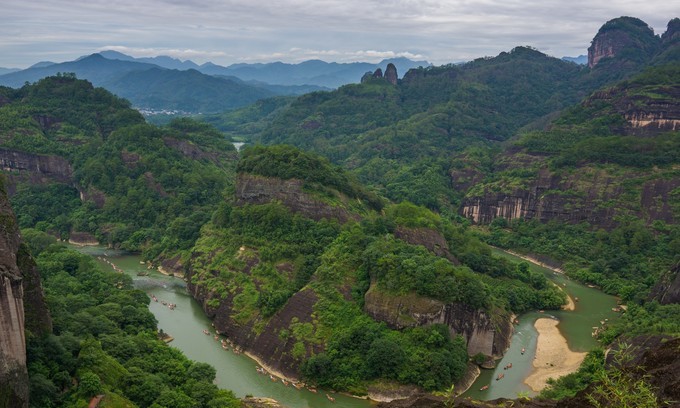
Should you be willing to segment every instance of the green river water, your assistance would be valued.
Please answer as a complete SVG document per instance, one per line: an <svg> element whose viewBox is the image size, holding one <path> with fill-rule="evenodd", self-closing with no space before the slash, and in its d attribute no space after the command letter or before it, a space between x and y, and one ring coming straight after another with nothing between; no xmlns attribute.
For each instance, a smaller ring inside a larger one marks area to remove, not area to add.
<svg viewBox="0 0 680 408"><path fill-rule="evenodd" d="M533 325L536 319L543 317L553 317L559 320L558 328L567 341L571 351L589 351L599 345L592 335L592 328L600 325L601 321L614 319L619 315L611 309L617 305L615 297L573 281L564 275L556 273L549 269L530 263L532 270L543 273L553 282L559 285L573 298L578 298L574 311L546 311L542 313L535 311L524 314L518 317L520 324L515 326L515 332L511 340L511 344L502 360L498 361L495 369L483 370L480 376L464 395L481 400L488 400L502 397L515 399L520 392L532 397L535 393L524 383L524 379L530 374L536 349L537 332ZM494 249L493 254L519 263L524 260L499 249ZM494 380L501 372L506 376L500 381ZM483 385L490 385L486 391L479 391ZM512 363L512 368L508 370L503 369L508 363ZM525 348L525 354L521 354L521 348Z"/></svg>
<svg viewBox="0 0 680 408"><path fill-rule="evenodd" d="M158 297L158 302L151 302L150 309L158 321L158 327L175 338L170 345L183 351L189 359L208 363L214 366L217 372L216 382L219 387L232 390L239 398L248 395L272 398L291 408L326 407L367 408L372 405L369 401L338 394L331 393L336 402L328 401L325 389L314 393L304 389L298 390L291 386L284 386L280 381L274 382L266 375L258 374L255 369L256 363L246 356L222 349L219 341L214 339L212 330L211 335L204 335L203 330L211 330L211 323L198 303L187 293L185 282L179 279L166 276L154 270L147 270L146 265L140 263L141 257L99 247L75 247L78 251L108 260L133 278L136 287ZM545 313L532 312L519 316L520 324L516 326L509 350L494 370L482 370L482 374L464 396L485 400L503 397L514 398L521 392L534 395L522 381L530 372L536 345L537 334L532 324L539 317L553 316L560 320L559 329L565 336L571 349L575 351L587 351L596 346L596 342L591 336L592 327L597 326L601 320L614 318L617 313L610 311L616 304L616 299L599 291L574 282L545 268L532 264L532 268L545 273L548 278L562 287L573 297L580 298L575 311L549 311ZM522 260L500 250L495 250L495 254L516 261ZM162 305L162 301L178 305L173 311ZM500 371L506 373L502 381L492 381ZM504 372L503 367L510 362L514 363L512 369ZM482 385L491 385L487 391L479 391ZM150 272L148 276L137 276L140 271ZM106 262L98 260L103 266L112 267ZM521 355L521 348L526 348L525 354Z"/></svg>

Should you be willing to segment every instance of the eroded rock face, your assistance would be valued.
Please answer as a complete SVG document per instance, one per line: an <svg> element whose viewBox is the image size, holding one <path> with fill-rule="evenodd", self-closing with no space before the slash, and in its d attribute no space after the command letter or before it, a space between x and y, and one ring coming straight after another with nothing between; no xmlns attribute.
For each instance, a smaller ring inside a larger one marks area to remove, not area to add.
<svg viewBox="0 0 680 408"><path fill-rule="evenodd" d="M25 346L23 292L21 273L17 265L17 255L20 240L18 228L4 191L0 191L0 407L28 407L28 377L26 365L26 351Z"/></svg>
<svg viewBox="0 0 680 408"><path fill-rule="evenodd" d="M615 88L596 92L584 103L586 106L603 102L613 105L617 112L625 118L627 125L618 132L625 135L646 136L651 136L659 133L680 130L680 85L659 87L654 90L654 98L642 95L626 96L627 89Z"/></svg>
<svg viewBox="0 0 680 408"><path fill-rule="evenodd" d="M44 301L38 272L25 246L21 244L19 232L15 217L9 205L2 180L0 180L0 408L22 408L28 406L28 376L26 364L25 331L25 309L29 328L37 335L51 330L51 323Z"/></svg>
<svg viewBox="0 0 680 408"><path fill-rule="evenodd" d="M67 160L59 156L33 154L15 150L0 148L0 168L5 171L11 172L10 177L10 185L12 180L16 175L21 176L22 174L27 176L32 184L43 184L54 181L67 184L72 182L73 169Z"/></svg>
<svg viewBox="0 0 680 408"><path fill-rule="evenodd" d="M386 68L385 72L384 77L387 81L393 85L397 85L398 77L396 66L392 63L389 63Z"/></svg>
<svg viewBox="0 0 680 408"><path fill-rule="evenodd" d="M374 70L373 77L374 78L383 78L383 73L381 68L377 68L375 72Z"/></svg>
<svg viewBox="0 0 680 408"><path fill-rule="evenodd" d="M288 301L267 323L263 328L255 330L255 326L260 322L259 316L245 324L241 324L235 316L240 312L234 308L234 297L239 293L233 293L224 298L206 289L204 285L198 285L193 282L194 274L190 267L187 277L188 282L187 287L192 296L202 305L205 312L213 321L215 329L225 335L246 352L250 353L269 367L291 378L300 378L299 367L300 362L292 356L293 347L296 342L292 339L287 340L280 337L282 329L289 330L293 322L308 323L312 321L313 307L318 299L313 290L306 289L296 293ZM217 307L211 306L213 298L217 300ZM313 350L318 353L323 350ZM309 356L312 350L307 350Z"/></svg>
<svg viewBox="0 0 680 408"><path fill-rule="evenodd" d="M596 168L583 168L570 174L558 175L543 167L538 173L536 179L528 181L528 185L523 188L513 188L508 191L494 191L488 188L481 195L469 196L464 199L461 208L461 214L477 223L486 224L496 218L515 219L536 219L542 222L547 222L554 219L571 223L587 221L594 225L606 228L615 226L614 216L623 213L635 215L646 221L661 220L670 223L675 222L670 197L671 193L680 186L680 179L664 179L640 180L639 192L640 202L627 201L616 208L605 204L617 200L627 193L620 177Z"/></svg>
<svg viewBox="0 0 680 408"><path fill-rule="evenodd" d="M178 151L184 156L193 160L208 160L219 166L221 165L220 158L233 160L237 158L237 154L235 151L226 153L206 152L198 146L186 140L182 140L171 137L164 137L163 140L165 145Z"/></svg>
<svg viewBox="0 0 680 408"><path fill-rule="evenodd" d="M265 204L277 200L294 212L317 221L324 219L335 219L343 223L351 219L358 220L358 216L353 214L341 207L332 206L315 199L309 194L303 191L303 181L295 179L285 180L258 176L242 173L237 176L235 196L237 205L254 204Z"/></svg>
<svg viewBox="0 0 680 408"><path fill-rule="evenodd" d="M510 317L507 313L500 310L496 313L490 314L482 310L473 309L463 304L446 304L440 301L425 298L412 294L398 296L385 294L373 284L366 294L364 310L370 316L377 321L385 322L389 327L400 330L409 327L415 327L434 324L444 324L448 326L452 336L461 335L466 339L467 343L468 354L473 355L480 353L495 356L501 356L509 346L513 330Z"/></svg>
<svg viewBox="0 0 680 408"><path fill-rule="evenodd" d="M630 49L638 50L648 56L654 51L654 45L660 41L654 35L653 30L645 23L637 18L627 17L621 17L609 21L602 26L592 41L591 45L588 49L588 66L591 68L595 67L602 59L618 56L623 50Z"/></svg>
<svg viewBox="0 0 680 408"><path fill-rule="evenodd" d="M394 236L412 245L421 245L436 255L447 259L455 265L459 265L460 263L451 253L446 239L438 231L427 228L410 228L399 226L394 230Z"/></svg>
<svg viewBox="0 0 680 408"><path fill-rule="evenodd" d="M664 33L661 38L662 40L662 44L666 47L672 44L674 44L680 41L680 18L675 18L670 20L667 26L667 30Z"/></svg>

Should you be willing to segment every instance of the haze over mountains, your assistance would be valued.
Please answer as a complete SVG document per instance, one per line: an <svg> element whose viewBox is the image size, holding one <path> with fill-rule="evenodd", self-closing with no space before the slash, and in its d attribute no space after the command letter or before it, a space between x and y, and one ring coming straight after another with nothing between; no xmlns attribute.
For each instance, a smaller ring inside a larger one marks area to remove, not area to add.
<svg viewBox="0 0 680 408"><path fill-rule="evenodd" d="M120 96L128 99L138 108L156 111L169 110L190 113L218 112L251 104L260 99L278 95L297 95L318 90L327 90L360 80L362 75L388 63L393 63L401 73L411 68L430 65L425 61L412 61L405 58L386 60L379 64L361 63L329 63L317 60L294 64L287 64L279 62L267 64L238 64L226 67L208 63L199 66L190 60L184 61L165 56L149 58L136 58L111 50L82 57L76 60L62 63L40 62L24 70L3 69L0 73L0 85L17 88L45 77L59 73L74 73L77 77L91 81L96 86L101 86Z"/></svg>

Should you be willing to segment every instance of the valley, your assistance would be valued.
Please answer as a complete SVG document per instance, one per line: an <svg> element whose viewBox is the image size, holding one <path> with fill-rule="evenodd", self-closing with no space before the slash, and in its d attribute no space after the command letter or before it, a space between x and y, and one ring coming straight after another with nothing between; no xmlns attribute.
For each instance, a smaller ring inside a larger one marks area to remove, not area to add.
<svg viewBox="0 0 680 408"><path fill-rule="evenodd" d="M316 89L293 83L257 84L249 81L293 72L349 68L326 63L233 66L250 80L209 75L201 71L224 72L226 68L158 58L138 59L110 52L60 64L47 63L0 77L17 81L30 74L33 81L0 86L0 270L4 294L0 317L8 335L0 343L11 345L12 366L0 374L9 384L1 397L22 407L81 407L102 400L101 408L236 408L261 404L248 396L272 397L288 407L369 406L367 397L388 407L494 406L672 406L677 398L676 358L654 359L655 354L668 356L680 333L680 65L680 18L671 19L661 36L636 17L621 17L605 22L593 38L586 67L558 59L527 45L461 64L396 68L408 60L389 60L336 89ZM207 114L152 123L132 106ZM306 382L306 391L285 385L279 376ZM63 242L96 246L63 248ZM71 66L79 72L50 72Z"/></svg>

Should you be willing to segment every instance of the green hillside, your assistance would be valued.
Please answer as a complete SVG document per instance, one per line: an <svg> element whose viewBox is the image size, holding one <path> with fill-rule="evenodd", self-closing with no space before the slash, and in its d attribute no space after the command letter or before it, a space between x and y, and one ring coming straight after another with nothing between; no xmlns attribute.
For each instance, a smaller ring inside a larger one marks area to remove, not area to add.
<svg viewBox="0 0 680 408"><path fill-rule="evenodd" d="M0 146L6 156L10 190L15 192L12 202L22 227L36 227L66 239L74 232L85 232L93 235L101 242L133 250L147 250L152 259L168 248L172 252L191 247L201 224L210 218L213 207L222 199L225 189L232 184L236 154L232 145L218 132L206 125L183 119L161 128L146 124L138 112L129 108L129 103L87 83L67 75L47 78L16 90L5 88L1 90L5 102L0 108L1 127ZM11 159L13 152L21 152L23 161L46 161L48 165L25 165Z"/></svg>
<svg viewBox="0 0 680 408"><path fill-rule="evenodd" d="M407 322L405 330L394 330L392 317L378 316L379 303L393 299L410 299L402 302L416 309L426 304L458 304L470 314L477 310L489 315L502 316L537 308L557 309L564 301L563 294L542 276L492 257L489 248L477 241L463 225L453 224L424 208L408 203L388 205L381 214L370 208L356 209L358 217L343 224L332 218L315 221L307 210L285 205L274 197L267 203L255 204L248 202L249 193L237 183L235 199L220 205L211 222L204 227L193 251L190 269L191 290L210 315L220 310L217 328L236 338L250 336L254 345L264 337L277 343L276 361L285 363L282 369L300 373L306 380L324 387L364 393L369 382L388 381L419 385L427 389L441 389L462 376L467 359L466 340L462 337L451 337L445 324L423 327ZM250 174L265 175L267 180L255 178L261 185L260 196L274 183L283 183L290 178L311 181L302 190L332 207L337 205L325 198L332 191L357 197L356 190L348 189L343 181L348 176L315 156L285 147L273 146L248 149L237 166L242 181ZM300 308L311 308L314 318L296 314L289 326L279 327L279 321ZM432 253L435 247L428 240L435 242L445 253ZM427 236L419 244L409 234ZM393 317L407 321L410 317Z"/></svg>

